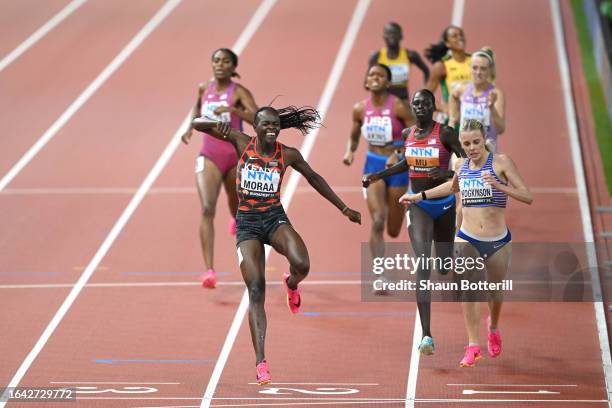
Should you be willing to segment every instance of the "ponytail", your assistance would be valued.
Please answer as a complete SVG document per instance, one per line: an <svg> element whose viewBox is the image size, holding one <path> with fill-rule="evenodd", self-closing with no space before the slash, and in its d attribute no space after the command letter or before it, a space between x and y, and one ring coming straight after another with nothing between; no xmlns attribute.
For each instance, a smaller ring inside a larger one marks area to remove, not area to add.
<svg viewBox="0 0 612 408"><path fill-rule="evenodd" d="M431 45L425 51L425 55L428 60L433 64L439 61L448 53L448 48L443 40L439 42Z"/></svg>
<svg viewBox="0 0 612 408"><path fill-rule="evenodd" d="M298 130L305 136L311 130L322 126L320 114L316 109L306 106L298 108L294 106L290 106L278 109L269 106L265 106L258 109L255 114L255 125L258 120L258 114L264 110L268 110L277 113L279 117L281 129L293 128Z"/></svg>
<svg viewBox="0 0 612 408"><path fill-rule="evenodd" d="M485 58L489 64L489 69L492 83L496 78L496 72L495 55L493 51L490 47L486 46L473 54L472 57L473 58L477 56Z"/></svg>
<svg viewBox="0 0 612 408"><path fill-rule="evenodd" d="M441 39L438 43L432 44L425 50L425 54L428 60L433 64L439 61L447 54L449 49L446 45L448 38L448 32L453 28L463 31L459 26L451 25L446 27L441 36Z"/></svg>

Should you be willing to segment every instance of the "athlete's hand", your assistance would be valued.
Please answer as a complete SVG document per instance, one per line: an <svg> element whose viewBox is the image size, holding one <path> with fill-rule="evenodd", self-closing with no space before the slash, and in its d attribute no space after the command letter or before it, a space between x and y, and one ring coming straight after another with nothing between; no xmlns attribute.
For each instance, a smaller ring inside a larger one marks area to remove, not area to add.
<svg viewBox="0 0 612 408"><path fill-rule="evenodd" d="M343 158L343 163L348 166L350 166L353 162L354 161L354 157L353 152L349 150L349 151L346 152Z"/></svg>
<svg viewBox="0 0 612 408"><path fill-rule="evenodd" d="M482 177L484 182L492 187L498 189L499 185L497 181L489 171L483 171L483 175Z"/></svg>
<svg viewBox="0 0 612 408"><path fill-rule="evenodd" d="M223 113L232 112L232 107L226 106L218 106L213 112L214 114L218 116L222 114Z"/></svg>
<svg viewBox="0 0 612 408"><path fill-rule="evenodd" d="M368 188L370 184L377 181L378 179L378 177L374 173L372 174L364 175L362 179L362 187L364 188Z"/></svg>
<svg viewBox="0 0 612 408"><path fill-rule="evenodd" d="M497 99L497 93L495 89L489 93L487 100L487 106L489 109L493 107Z"/></svg>
<svg viewBox="0 0 612 408"><path fill-rule="evenodd" d="M351 221L355 223L361 224L361 215L359 212L347 207L342 213Z"/></svg>
<svg viewBox="0 0 612 408"><path fill-rule="evenodd" d="M452 183L452 191L456 193L460 191L459 183L459 179L458 176L455 175L453 178Z"/></svg>
<svg viewBox="0 0 612 408"><path fill-rule="evenodd" d="M386 161L385 166L387 168L391 167L396 164L399 160L398 156L395 154L391 154Z"/></svg>
<svg viewBox="0 0 612 408"><path fill-rule="evenodd" d="M204 132L209 130L213 128L217 125L217 121L205 116L201 116L203 117L199 117L192 120L192 128Z"/></svg>
<svg viewBox="0 0 612 408"><path fill-rule="evenodd" d="M407 205L414 204L422 200L422 198L421 194L412 194L406 193L400 197L399 202L401 204Z"/></svg>
<svg viewBox="0 0 612 408"><path fill-rule="evenodd" d="M440 110L436 110L433 115L433 120L435 121L443 124L447 122L449 118L449 115L444 111Z"/></svg>
<svg viewBox="0 0 612 408"><path fill-rule="evenodd" d="M187 145L187 143L188 145L192 135L193 129L190 128L189 130L184 133L181 137L182 142Z"/></svg>
<svg viewBox="0 0 612 408"><path fill-rule="evenodd" d="M217 130L222 134L224 138L227 138L229 135L231 131L231 127L229 123L227 122L217 122Z"/></svg>

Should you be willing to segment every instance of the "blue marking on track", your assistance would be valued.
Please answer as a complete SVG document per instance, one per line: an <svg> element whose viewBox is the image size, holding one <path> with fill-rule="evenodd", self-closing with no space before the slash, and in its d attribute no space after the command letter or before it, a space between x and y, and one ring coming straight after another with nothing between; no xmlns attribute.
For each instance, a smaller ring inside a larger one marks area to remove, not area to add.
<svg viewBox="0 0 612 408"><path fill-rule="evenodd" d="M52 272L46 271L48 272L36 271L18 271L20 272L14 271L0 271L0 275L7 276L14 276L35 275L49 275L54 276L59 274L59 272Z"/></svg>

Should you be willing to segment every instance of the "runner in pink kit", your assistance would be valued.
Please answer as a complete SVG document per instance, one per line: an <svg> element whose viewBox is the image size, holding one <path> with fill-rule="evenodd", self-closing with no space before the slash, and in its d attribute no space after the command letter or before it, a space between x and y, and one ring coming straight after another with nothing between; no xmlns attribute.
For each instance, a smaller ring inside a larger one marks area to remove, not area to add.
<svg viewBox="0 0 612 408"><path fill-rule="evenodd" d="M202 214L199 233L206 272L201 275L202 286L213 289L216 285L216 275L213 262L214 242L214 219L218 197L222 184L226 190L231 217L229 225L230 234L236 235L236 224L235 217L238 201L235 189L236 167L238 159L233 145L203 133L203 145L196 162L196 182L202 207ZM248 89L232 80L233 77L240 77L236 72L238 57L230 49L222 48L215 51L212 56L213 79L199 85L198 97L192 112L192 119L202 116L215 120L229 123L232 128L242 131L242 121L252 123L254 113L257 109L254 99ZM188 144L194 130L190 123L188 130L182 137L183 143Z"/></svg>

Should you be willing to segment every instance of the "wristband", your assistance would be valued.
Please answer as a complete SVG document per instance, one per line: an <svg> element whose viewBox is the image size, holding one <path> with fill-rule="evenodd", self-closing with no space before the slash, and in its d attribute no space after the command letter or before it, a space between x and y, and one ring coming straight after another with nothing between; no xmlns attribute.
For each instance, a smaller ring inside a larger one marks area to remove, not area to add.
<svg viewBox="0 0 612 408"><path fill-rule="evenodd" d="M424 189L421 193L422 200L427 200L427 197L425 192Z"/></svg>
<svg viewBox="0 0 612 408"><path fill-rule="evenodd" d="M345 206L341 211L342 214L345 214L345 211L349 209L349 208L346 204Z"/></svg>

